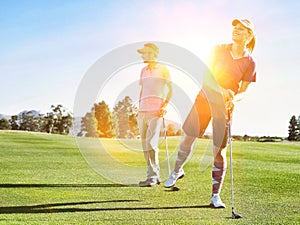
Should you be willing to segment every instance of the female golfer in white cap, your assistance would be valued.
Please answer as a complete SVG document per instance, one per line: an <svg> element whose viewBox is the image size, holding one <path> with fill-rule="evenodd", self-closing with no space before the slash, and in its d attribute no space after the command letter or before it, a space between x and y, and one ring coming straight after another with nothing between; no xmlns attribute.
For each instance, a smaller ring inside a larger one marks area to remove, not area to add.
<svg viewBox="0 0 300 225"><path fill-rule="evenodd" d="M255 63L250 55L255 47L255 31L254 26L250 20L246 19L236 19L231 22L234 28L232 32L232 43L216 46L211 57L210 68L211 76L207 74L202 88L198 95L190 112L183 125L185 135L179 147L175 167L167 181L163 185L168 188L174 186L177 180L184 176L183 166L187 161L192 151L194 142L197 137L201 137L204 133L211 119L212 120L213 136L213 145L214 161L212 169L212 196L210 202L211 206L217 208L226 208L220 197L220 193L226 170L227 165L226 156L226 149L228 138L228 121L230 119L233 108L233 102L238 96L246 91L249 84L256 81Z"/></svg>
<svg viewBox="0 0 300 225"><path fill-rule="evenodd" d="M138 182L140 187L152 187L161 183L160 178L158 154L158 146L160 131L162 126L163 116L165 112L165 108L169 102L172 95L172 87L171 78L167 67L161 64L156 61L159 51L158 47L153 43L146 43L143 48L138 50L144 62L149 64L142 69L140 77L140 82L141 88L139 102L138 124L142 141L142 145L145 159L147 164L147 176L146 180ZM165 96L165 87L169 90Z"/></svg>

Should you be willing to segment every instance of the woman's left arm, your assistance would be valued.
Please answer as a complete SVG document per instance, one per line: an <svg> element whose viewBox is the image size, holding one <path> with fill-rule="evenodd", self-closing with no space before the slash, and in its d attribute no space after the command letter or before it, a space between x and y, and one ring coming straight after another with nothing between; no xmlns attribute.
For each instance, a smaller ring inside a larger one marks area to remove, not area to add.
<svg viewBox="0 0 300 225"><path fill-rule="evenodd" d="M242 82L237 94L243 93L247 91L245 90L247 90L249 85L251 82L247 81L242 81Z"/></svg>
<svg viewBox="0 0 300 225"><path fill-rule="evenodd" d="M251 82L247 81L242 81L241 85L237 93L234 97L234 102L236 102L240 101L243 97L244 94L248 88L248 87Z"/></svg>

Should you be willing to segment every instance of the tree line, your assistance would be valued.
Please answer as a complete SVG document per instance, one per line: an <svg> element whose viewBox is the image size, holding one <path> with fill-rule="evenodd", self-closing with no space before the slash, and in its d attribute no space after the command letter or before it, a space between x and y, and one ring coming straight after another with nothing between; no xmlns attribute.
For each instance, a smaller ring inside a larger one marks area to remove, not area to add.
<svg viewBox="0 0 300 225"><path fill-rule="evenodd" d="M84 117L81 118L80 127L80 132L75 135L88 137L119 138L134 138L139 136L139 130L137 122L137 115L138 109L133 105L131 97L127 96L122 100L116 103L112 111L111 111L108 105L105 101L95 103L90 112L87 112ZM69 134L73 124L74 124L73 114L60 104L56 106L52 105L49 112L42 114L34 110L21 112L17 115L14 115L9 119L4 118L0 119L0 130L19 130L37 132L41 132L57 134ZM167 127L167 136L181 135L181 130L176 130L173 124L169 123Z"/></svg>
<svg viewBox="0 0 300 225"><path fill-rule="evenodd" d="M79 136L113 138L131 138L138 137L139 131L137 121L137 115L138 111L137 107L133 105L132 100L129 96L127 96L115 105L112 112L105 101L95 103L90 112L88 112L81 119L80 131L77 135ZM0 130L19 130L60 134L69 134L73 124L73 114L60 104L55 106L51 106L50 111L45 114L40 114L33 110L29 111L24 111L16 115L14 115L9 119L4 118L0 119ZM289 121L288 134L287 140L292 141L300 141L300 116L296 117L294 114ZM272 141L283 140L283 138L275 137L251 137L246 135L236 137L237 140L256 141ZM183 130L175 128L174 124L171 123L167 125L167 136L180 136Z"/></svg>
<svg viewBox="0 0 300 225"><path fill-rule="evenodd" d="M17 115L14 115L8 120L4 118L0 119L0 129L5 130L21 130L26 131L41 132L59 134L69 134L70 128L72 127L73 117L71 113L65 108L60 104L55 106L53 105L51 106L50 111L45 114L41 114L34 110L21 112Z"/></svg>
<svg viewBox="0 0 300 225"><path fill-rule="evenodd" d="M81 120L81 129L78 136L97 137L112 138L116 137L119 138L133 138L139 136L139 130L137 120L137 115L138 111L137 107L133 105L132 99L127 95L123 100L119 101L113 108L113 111L110 111L109 106L103 101L96 104L92 107L91 111L86 113L85 115ZM181 135L181 130L176 130L174 124L167 124L167 135L170 136Z"/></svg>
<svg viewBox="0 0 300 225"><path fill-rule="evenodd" d="M300 117L299 115L297 119L295 115L293 115L290 120L289 123L288 134L288 138L286 138L290 141L300 141Z"/></svg>
<svg viewBox="0 0 300 225"><path fill-rule="evenodd" d="M126 96L123 100L118 102L114 107L112 113L104 100L94 105L89 113L88 111L81 120L81 128L78 136L97 137L111 138L116 137L124 138L133 137L138 134L138 128L136 120L137 114L137 110L134 106L130 97Z"/></svg>

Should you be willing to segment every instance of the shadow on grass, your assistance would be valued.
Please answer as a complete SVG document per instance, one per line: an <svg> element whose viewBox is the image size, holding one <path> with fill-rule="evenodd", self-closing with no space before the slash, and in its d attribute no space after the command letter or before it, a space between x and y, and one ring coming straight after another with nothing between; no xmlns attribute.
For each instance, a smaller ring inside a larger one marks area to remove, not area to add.
<svg viewBox="0 0 300 225"><path fill-rule="evenodd" d="M122 184L0 184L0 188L100 188L120 187L136 187L139 185L135 184L124 185Z"/></svg>
<svg viewBox="0 0 300 225"><path fill-rule="evenodd" d="M0 207L0 214L31 214L50 213L48 214L55 213L60 213L81 212L85 212L108 211L126 211L131 210L135 211L136 210L164 210L185 209L189 209L210 208L210 205L190 206L181 206L159 207L133 207L127 208L129 207L106 208L87 208L65 207L66 206L86 205L95 204L109 203L132 202L140 202L140 200L111 200L107 201L97 201L81 202L59 203L49 204L45 204L26 206ZM65 208L54 208L56 207L63 207Z"/></svg>

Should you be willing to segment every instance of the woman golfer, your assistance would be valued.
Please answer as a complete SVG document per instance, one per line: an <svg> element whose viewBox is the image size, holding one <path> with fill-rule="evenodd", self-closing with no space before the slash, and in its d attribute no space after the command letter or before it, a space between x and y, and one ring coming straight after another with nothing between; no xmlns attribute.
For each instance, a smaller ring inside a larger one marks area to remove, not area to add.
<svg viewBox="0 0 300 225"><path fill-rule="evenodd" d="M212 195L210 201L211 206L217 208L226 208L220 197L220 193L226 170L227 165L226 156L226 149L228 138L228 122L231 116L233 108L233 101L246 91L249 84L256 81L255 63L250 55L255 47L255 31L254 26L250 20L246 19L236 19L231 22L234 27L232 34L232 43L217 46L214 50L210 62L210 70L211 74L205 77L203 86L196 99L192 108L183 125L183 129L185 133L179 147L175 167L167 181L163 185L168 188L174 186L177 180L184 176L184 172L183 167L191 154L193 147L196 138L203 135L211 119L212 120L213 136L213 145L214 161L212 169Z"/></svg>

